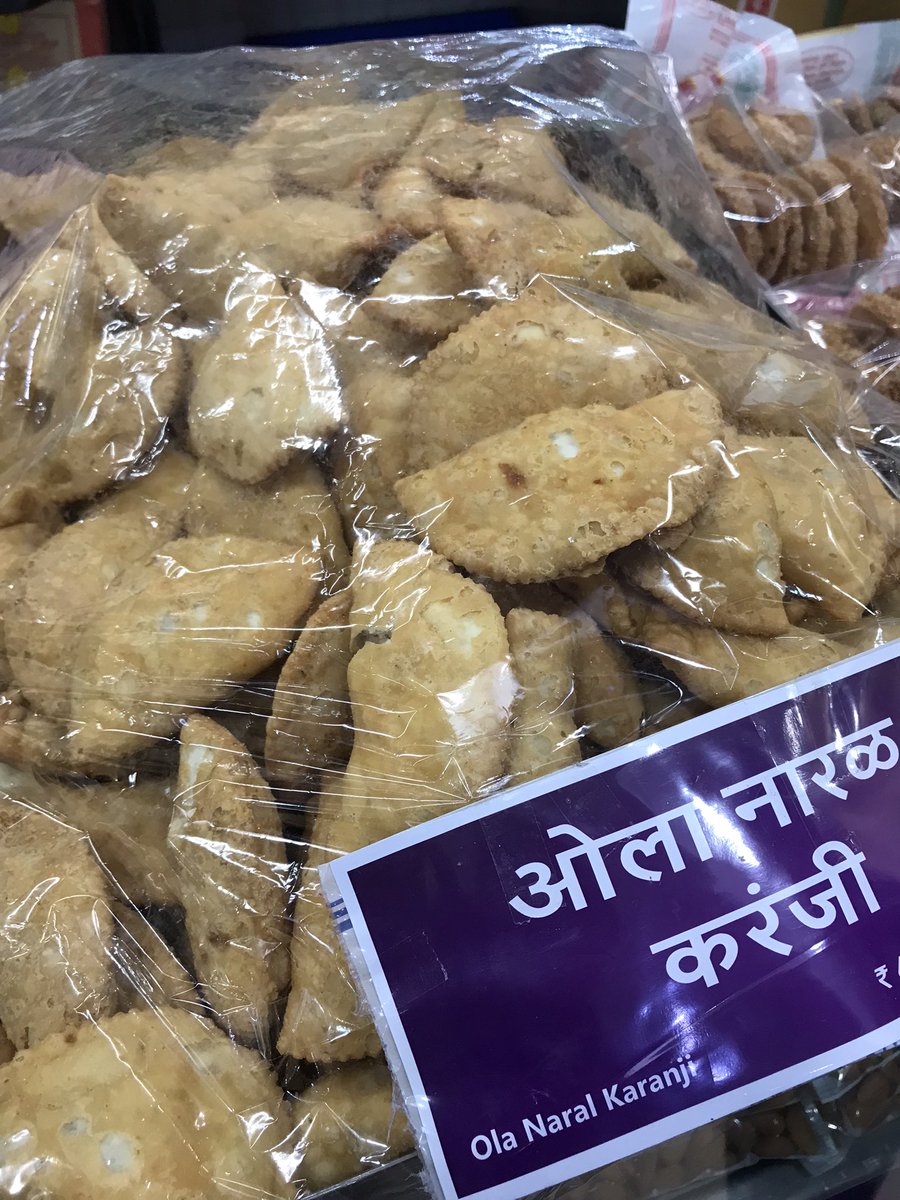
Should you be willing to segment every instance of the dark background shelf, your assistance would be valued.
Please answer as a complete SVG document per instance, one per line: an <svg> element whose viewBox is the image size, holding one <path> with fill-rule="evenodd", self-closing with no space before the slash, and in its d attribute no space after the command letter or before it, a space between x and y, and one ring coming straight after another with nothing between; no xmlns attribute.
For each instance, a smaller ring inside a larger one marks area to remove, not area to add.
<svg viewBox="0 0 900 1200"><path fill-rule="evenodd" d="M516 4L499 4L494 0L293 0L287 4L282 0L108 0L106 7L110 51L116 53L195 51L233 44L294 46L386 37L390 38L546 24L597 23L623 29L628 0L559 0L558 4L531 0ZM0 14L23 12L40 6L48 0L0 0Z"/></svg>

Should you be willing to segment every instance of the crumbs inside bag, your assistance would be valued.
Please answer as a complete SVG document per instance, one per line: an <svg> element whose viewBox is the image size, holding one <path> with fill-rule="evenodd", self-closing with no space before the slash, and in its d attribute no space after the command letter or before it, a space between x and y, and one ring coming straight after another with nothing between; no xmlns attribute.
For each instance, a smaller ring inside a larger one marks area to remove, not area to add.
<svg viewBox="0 0 900 1200"><path fill-rule="evenodd" d="M413 1138L317 883L320 864L425 820L829 664L895 636L900 608L900 506L869 460L891 456L890 432L833 364L754 307L754 283L647 57L613 36L548 31L286 54L75 64L0 98L0 216L3 227L0 410L0 1195L66 1196L308 1195L412 1151ZM806 1092L783 1096L607 1169L602 1178L611 1196L655 1194L762 1159L818 1160L834 1151L833 1129ZM91 78L95 100L60 122L57 99ZM784 121L770 130L792 144L805 134ZM227 103L209 99L227 76Z"/></svg>

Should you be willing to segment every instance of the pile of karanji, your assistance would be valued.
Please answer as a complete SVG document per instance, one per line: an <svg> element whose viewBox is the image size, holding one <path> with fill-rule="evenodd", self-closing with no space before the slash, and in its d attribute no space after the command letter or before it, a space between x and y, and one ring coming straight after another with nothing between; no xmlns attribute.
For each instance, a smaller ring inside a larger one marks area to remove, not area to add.
<svg viewBox="0 0 900 1200"><path fill-rule="evenodd" d="M309 104L288 89L235 141L174 137L105 178L63 160L41 175L0 176L0 215L18 264L0 315L0 673L0 1195L174 1197L314 1192L411 1148L411 1137L317 885L321 863L450 809L854 653L889 635L896 607L898 503L857 451L876 438L843 377L794 338L697 276L690 255L646 213L572 180L548 124L524 114L472 121L458 95L433 90L393 104ZM779 1139L784 1118L745 1121L740 1153L808 1153L802 1137ZM683 1161L709 1166L699 1142Z"/></svg>

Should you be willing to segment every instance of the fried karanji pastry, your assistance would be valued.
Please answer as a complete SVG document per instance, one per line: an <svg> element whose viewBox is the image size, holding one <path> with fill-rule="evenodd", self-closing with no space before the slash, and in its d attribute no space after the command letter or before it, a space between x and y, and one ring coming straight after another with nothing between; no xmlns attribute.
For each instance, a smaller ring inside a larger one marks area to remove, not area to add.
<svg viewBox="0 0 900 1200"><path fill-rule="evenodd" d="M404 1113L395 1101L391 1075L382 1061L368 1060L338 1067L319 1078L293 1104L295 1155L300 1164L297 1181L301 1186L301 1194L318 1191L413 1150L413 1137Z"/></svg>
<svg viewBox="0 0 900 1200"><path fill-rule="evenodd" d="M120 1008L124 1011L139 1009L154 1011L181 1006L200 1015L207 1015L201 1002L193 979L170 945L142 913L129 902L116 900L113 904L114 930L112 957L116 967Z"/></svg>
<svg viewBox="0 0 900 1200"><path fill-rule="evenodd" d="M450 247L442 234L436 233L411 246L395 258L371 293L369 302L373 315L414 336L437 341L444 339L478 312L478 300L467 264Z"/></svg>
<svg viewBox="0 0 900 1200"><path fill-rule="evenodd" d="M329 587L339 578L349 562L349 554L344 544L340 518L318 463L297 454L287 465L258 484L240 484L207 463L192 463L192 473L186 499L185 526L187 533L204 539L219 534L235 534L242 538L260 538L279 541L310 554L313 563L322 558L325 580Z"/></svg>
<svg viewBox="0 0 900 1200"><path fill-rule="evenodd" d="M100 218L97 204L93 201L73 214L73 219L63 227L56 244L70 249L76 254L84 256L90 268L98 277L105 294L104 307L136 323L174 317L174 303L138 266L113 237Z"/></svg>
<svg viewBox="0 0 900 1200"><path fill-rule="evenodd" d="M709 707L695 697L682 685L672 678L662 674L648 674L641 677L639 683L644 709L644 717L641 734L648 736L658 731L668 729L709 711Z"/></svg>
<svg viewBox="0 0 900 1200"><path fill-rule="evenodd" d="M632 250L629 240L606 223L601 216L579 201L575 214L554 216L520 202L498 203L490 200L449 198L443 201L441 213L447 240L481 286L500 295L515 296L538 274L568 277L601 291L623 292L625 282L638 284L647 270L640 255Z"/></svg>
<svg viewBox="0 0 900 1200"><path fill-rule="evenodd" d="M181 396L186 366L183 348L166 324L151 319L139 324L117 318L109 308L127 297L110 295L92 261L56 244L33 261L6 298L0 316L0 352L4 366L0 378L0 412L4 418L0 446L0 480L5 480L0 499L0 520L4 525L34 518L48 506L89 498L123 477L162 442L167 422ZM72 297L71 302L60 306L60 295Z"/></svg>
<svg viewBox="0 0 900 1200"><path fill-rule="evenodd" d="M612 630L632 645L652 651L697 698L713 707L725 705L788 682L798 676L836 663L853 651L816 632L793 628L770 638L728 633L710 627L686 622L657 608L648 610L641 602L630 604L622 600L612 606Z"/></svg>
<svg viewBox="0 0 900 1200"><path fill-rule="evenodd" d="M347 671L356 736L346 771L329 779L323 790L295 911L292 950L292 987L278 1049L295 1057L326 1061L344 1061L377 1053L379 1042L368 1017L361 1013L349 967L338 944L315 868L335 855L348 852L477 798L500 779L504 770L513 690L507 635L498 607L483 588L453 571L447 561L408 542L385 542L357 549L351 581L353 652Z"/></svg>
<svg viewBox="0 0 900 1200"><path fill-rule="evenodd" d="M683 615L732 632L773 636L787 629L788 621L784 606L785 585L781 577L782 544L777 532L778 515L772 493L748 454L726 463L721 483L707 503L695 513L685 539L674 547L661 546L653 535L617 554L616 565L632 583L644 589Z"/></svg>
<svg viewBox="0 0 900 1200"><path fill-rule="evenodd" d="M127 1012L80 1026L75 1036L59 1034L20 1054L0 1072L0 1137L5 1148L0 1167L0 1189L10 1191L25 1187L80 1200L122 1195L123 1186L152 1200L191 1195L226 1197L239 1187L288 1200L294 1195L277 1148L290 1134L280 1090L267 1064L253 1051L235 1045L208 1020L176 1008Z"/></svg>
<svg viewBox="0 0 900 1200"><path fill-rule="evenodd" d="M717 314L741 335L751 333L768 334L770 341L781 336L781 329L757 311L737 302L724 290L707 285L696 294L686 293L679 287L663 287L631 293L631 301L639 306L685 322L684 329L707 325ZM733 337L733 342L726 348L691 341L687 337L678 345L693 372L715 389L727 411L732 412L745 380L770 351L770 344L753 346L743 336Z"/></svg>
<svg viewBox="0 0 900 1200"><path fill-rule="evenodd" d="M23 794L66 823L87 834L100 861L109 872L113 880L134 905L174 906L179 903L173 857L167 845L167 835L172 812L174 789L173 779L148 777L143 779L128 779L116 782L71 784L26 777L23 783L7 785L11 795Z"/></svg>
<svg viewBox="0 0 900 1200"><path fill-rule="evenodd" d="M370 171L399 160L404 150L421 128L436 102L434 92L426 92L406 100L382 104L356 102L347 104L274 107L265 110L236 147L235 156L239 162L264 163L273 170L284 188L327 193L363 182Z"/></svg>
<svg viewBox="0 0 900 1200"><path fill-rule="evenodd" d="M858 624L847 629L835 629L830 636L834 641L847 647L849 653L857 654L882 646L900 637L900 619L883 613L876 616L869 616L861 618Z"/></svg>
<svg viewBox="0 0 900 1200"><path fill-rule="evenodd" d="M401 367L412 363L430 348L429 343L402 331L395 325L380 319L373 313L379 303L366 297L359 301L348 299L344 292L336 297L338 311L328 325L334 355L342 383L347 390L358 380L365 377L373 368ZM352 417L348 424L353 426Z"/></svg>
<svg viewBox="0 0 900 1200"><path fill-rule="evenodd" d="M24 566L35 552L48 538L49 532L41 523L24 522L0 529L0 671L5 685L11 681L11 669L6 658L5 644L7 623L14 599L16 585Z"/></svg>
<svg viewBox="0 0 900 1200"><path fill-rule="evenodd" d="M581 760L576 733L574 644L571 627L563 617L522 608L514 608L507 614L506 621L513 671L518 687L513 709L510 756L508 771L512 784L524 783Z"/></svg>
<svg viewBox="0 0 900 1200"><path fill-rule="evenodd" d="M838 451L830 453L810 438L795 437L747 439L735 457L738 471L748 455L770 490L775 503L777 533L782 545L782 571L785 581L795 585L835 620L853 622L874 594L884 569L886 556L886 537L868 516L862 495L864 468Z"/></svg>
<svg viewBox="0 0 900 1200"><path fill-rule="evenodd" d="M142 151L130 164L130 174L135 176L150 175L159 170L178 169L200 169L211 168L221 164L223 155L227 151L226 143L214 137L185 135L168 139Z"/></svg>
<svg viewBox="0 0 900 1200"><path fill-rule="evenodd" d="M352 744L353 724L347 688L347 672L350 655L350 592L346 590L325 599L307 621L280 672L266 731L265 758L268 775L282 787L311 791L320 774L338 769L345 763Z"/></svg>
<svg viewBox="0 0 900 1200"><path fill-rule="evenodd" d="M142 463L141 467L115 488L106 492L82 513L82 517L127 518L134 521L137 526L145 525L160 530L179 530L184 517L196 467L195 459L169 442Z"/></svg>
<svg viewBox="0 0 900 1200"><path fill-rule="evenodd" d="M229 292L226 318L215 341L203 352L189 403L189 424L193 449L229 477L243 483L258 483L285 464L297 449L308 449L336 428L340 414L340 397L335 373L320 324L293 298L286 295L276 277L249 275Z"/></svg>
<svg viewBox="0 0 900 1200"><path fill-rule="evenodd" d="M372 212L344 201L315 196L298 195L276 199L239 217L229 229L229 235L249 260L280 276L295 280L310 280L327 286L344 287L351 283L368 256L378 248L382 239L383 225Z"/></svg>
<svg viewBox="0 0 900 1200"><path fill-rule="evenodd" d="M296 455L285 468L270 475L258 485L244 485L230 478L208 463L192 464L192 474L187 491L185 521L187 533L196 536L232 535L282 541L308 557L313 570L320 564L324 590L331 591L338 586L350 561L335 503L318 464L302 455Z"/></svg>
<svg viewBox="0 0 900 1200"><path fill-rule="evenodd" d="M0 927L5 931L0 946L0 1020L10 1040L19 1050L31 1047L81 1022L109 1015L116 1007L116 986L109 952L112 935L112 919L107 881L86 835L27 804L0 795Z"/></svg>
<svg viewBox="0 0 900 1200"><path fill-rule="evenodd" d="M647 283L650 278L656 279L659 273L651 259L657 259L688 272L697 272L697 264L690 254L663 225L642 209L628 206L608 193L584 186L581 190L587 205L618 231L634 242L633 251L621 262L623 276L631 286L638 287ZM578 209L579 220L589 221L589 214ZM596 229L595 225L583 224L585 231Z"/></svg>
<svg viewBox="0 0 900 1200"><path fill-rule="evenodd" d="M34 232L68 217L87 200L100 181L100 177L72 159L59 158L47 165L46 170L19 175L0 170L0 226L21 242Z"/></svg>
<svg viewBox="0 0 900 1200"><path fill-rule="evenodd" d="M430 174L451 191L485 196L499 201L520 201L552 213L567 213L574 207L574 193L568 181L561 157L548 130L533 119L512 116L498 118L487 124L460 122L424 130L417 147L419 159Z"/></svg>
<svg viewBox="0 0 900 1200"><path fill-rule="evenodd" d="M573 606L563 610L572 630L573 646L576 726L589 741L604 748L614 748L628 743L640 735L644 709L639 679L625 653L615 640L604 634L586 613Z"/></svg>
<svg viewBox="0 0 900 1200"><path fill-rule="evenodd" d="M238 1040L266 1051L276 1004L286 990L290 973L287 913L291 873L287 864L282 826L272 794L247 750L218 723L196 714L182 726L177 790L168 834L196 975L206 1000L222 1025Z"/></svg>
<svg viewBox="0 0 900 1200"><path fill-rule="evenodd" d="M27 701L40 713L62 719L67 717L74 665L72 649L82 629L98 616L113 586L123 573L136 566L177 533L185 505L185 457L166 455L152 474L115 493L89 511L82 520L64 527L43 544L27 563L13 591L13 601L5 625L7 651L13 676ZM150 489L163 493L157 502Z"/></svg>
<svg viewBox="0 0 900 1200"><path fill-rule="evenodd" d="M439 185L422 166L400 164L395 168L388 170L377 183L372 194L373 209L387 227L400 227L414 237L423 239L438 231L442 224L440 205L444 194Z"/></svg>
<svg viewBox="0 0 900 1200"><path fill-rule="evenodd" d="M267 180L252 181L249 195L240 193L237 201L220 187L212 188L205 171L180 172L168 170L141 177L108 176L98 193L97 206L101 219L117 242L165 293L199 322L221 318L227 293L240 269L236 258L240 249L230 233L230 226L248 208L260 207L268 195Z"/></svg>
<svg viewBox="0 0 900 1200"><path fill-rule="evenodd" d="M387 537L414 537L415 531L402 511L396 496L392 480L385 472L382 456L386 440L376 435L363 434L356 436L346 436L336 446L333 460L336 498L347 540L354 541L369 534ZM393 478L399 478L399 471Z"/></svg>
<svg viewBox="0 0 900 1200"><path fill-rule="evenodd" d="M231 536L187 538L164 544L147 562L123 575L97 619L86 626L74 645L70 716L71 750L76 762L116 761L172 731L175 720L186 707L200 707L228 694L236 684L267 668L285 648L316 593L315 574L307 556L282 543Z"/></svg>
<svg viewBox="0 0 900 1200"><path fill-rule="evenodd" d="M0 756L3 762L24 769L41 766L55 773L66 773L73 770L66 737L68 731L65 723L32 711L14 682L0 694Z"/></svg>
<svg viewBox="0 0 900 1200"><path fill-rule="evenodd" d="M597 403L624 409L665 389L668 377L661 360L638 334L579 305L547 281L540 281L515 301L499 302L457 331L430 353L411 377L407 470L412 473L439 465L483 438L512 429L525 418L562 407L574 409Z"/></svg>
<svg viewBox="0 0 900 1200"><path fill-rule="evenodd" d="M722 432L721 411L715 396L701 387L669 391L621 410L597 403L581 409L563 408L528 418L508 432L487 437L435 467L408 476L397 484L397 494L416 527L427 534L434 548L465 569L510 582L533 582L573 573L649 533L688 520L705 501L718 477L721 462L716 443Z"/></svg>
<svg viewBox="0 0 900 1200"><path fill-rule="evenodd" d="M414 531L403 513L395 492L395 485L404 471L409 444L409 422L412 393L413 371L396 363L376 364L349 379L344 392L351 432L343 439L333 459L337 501L343 519L348 541L353 541L370 531L389 538L413 535Z"/></svg>

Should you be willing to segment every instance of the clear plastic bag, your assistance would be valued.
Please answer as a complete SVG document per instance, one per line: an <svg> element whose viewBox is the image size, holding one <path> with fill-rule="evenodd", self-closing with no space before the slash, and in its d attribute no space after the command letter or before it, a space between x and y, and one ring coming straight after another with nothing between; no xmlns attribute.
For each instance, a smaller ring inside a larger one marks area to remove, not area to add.
<svg viewBox="0 0 900 1200"><path fill-rule="evenodd" d="M814 342L827 348L836 358L854 367L870 387L896 404L900 399L900 295L900 259L891 255L879 263L796 280L773 294L773 301L797 323L803 326Z"/></svg>
<svg viewBox="0 0 900 1200"><path fill-rule="evenodd" d="M820 1110L837 1137L851 1137L864 1134L895 1118L900 1110L900 1056L895 1046L880 1054L853 1064L848 1068L816 1082L816 1089L821 1097Z"/></svg>
<svg viewBox="0 0 900 1200"><path fill-rule="evenodd" d="M599 1193L614 1200L649 1200L653 1197L687 1194L726 1175L768 1162L800 1162L805 1169L816 1173L827 1170L840 1161L841 1154L832 1131L819 1112L814 1094L807 1088L791 1094L780 1096L729 1118L700 1125L695 1130L544 1193L555 1200L577 1200Z"/></svg>
<svg viewBox="0 0 900 1200"><path fill-rule="evenodd" d="M873 412L829 360L771 322L649 58L612 33L573 29L365 45L293 54L230 52L189 58L75 63L0 98L2 224L0 515L0 762L0 1194L177 1196L314 1193L409 1151L413 1142L317 884L321 862L516 782L532 779L891 636L897 504L860 451L891 475L894 410ZM766 1155L763 1125L752 1113L622 1169L657 1193ZM784 1152L815 1161L822 1142L798 1137Z"/></svg>

